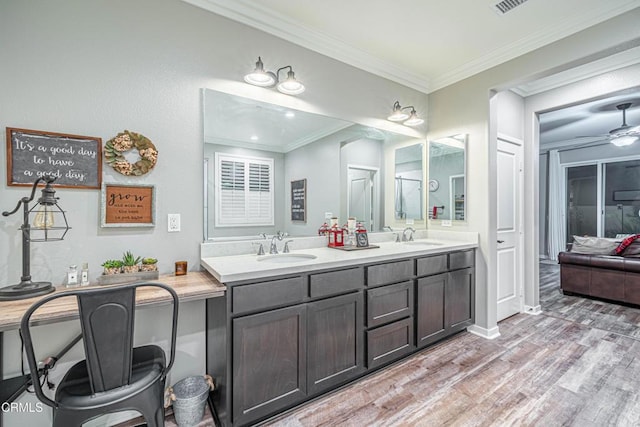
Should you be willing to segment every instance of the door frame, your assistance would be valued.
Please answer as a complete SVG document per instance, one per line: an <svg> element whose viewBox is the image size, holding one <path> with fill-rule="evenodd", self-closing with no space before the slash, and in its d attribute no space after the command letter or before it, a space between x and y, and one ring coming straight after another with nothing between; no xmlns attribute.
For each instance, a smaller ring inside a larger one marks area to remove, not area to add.
<svg viewBox="0 0 640 427"><path fill-rule="evenodd" d="M350 217L350 212L351 186L349 180L349 171L352 169L363 170L368 171L373 173L372 185L373 185L371 197L372 221L373 224L378 230L368 230L369 232L381 230L382 224L380 224L381 212L379 204L380 192L380 186L379 175L380 168L371 166L348 163L347 166L347 200L346 207L347 217Z"/></svg>

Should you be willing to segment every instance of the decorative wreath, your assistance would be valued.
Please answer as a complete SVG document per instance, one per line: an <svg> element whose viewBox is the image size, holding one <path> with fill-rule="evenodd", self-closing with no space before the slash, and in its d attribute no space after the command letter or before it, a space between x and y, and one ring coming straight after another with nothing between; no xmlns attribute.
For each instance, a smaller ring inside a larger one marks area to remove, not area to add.
<svg viewBox="0 0 640 427"><path fill-rule="evenodd" d="M110 140L105 144L104 153L106 161L114 170L124 175L128 175L140 176L149 172L155 165L157 161L158 151L152 142L147 138L141 134L126 130ZM140 157L137 161L133 164L126 160L123 154L133 148L137 149Z"/></svg>

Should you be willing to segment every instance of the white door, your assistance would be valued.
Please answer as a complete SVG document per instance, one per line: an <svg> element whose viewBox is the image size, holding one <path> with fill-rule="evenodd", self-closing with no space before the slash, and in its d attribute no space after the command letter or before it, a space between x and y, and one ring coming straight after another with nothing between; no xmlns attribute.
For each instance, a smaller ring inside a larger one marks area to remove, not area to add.
<svg viewBox="0 0 640 427"><path fill-rule="evenodd" d="M522 311L523 307L523 270L522 247L523 202L522 191L523 180L522 165L522 142L508 137L499 136L497 147L497 286L497 320L499 321Z"/></svg>

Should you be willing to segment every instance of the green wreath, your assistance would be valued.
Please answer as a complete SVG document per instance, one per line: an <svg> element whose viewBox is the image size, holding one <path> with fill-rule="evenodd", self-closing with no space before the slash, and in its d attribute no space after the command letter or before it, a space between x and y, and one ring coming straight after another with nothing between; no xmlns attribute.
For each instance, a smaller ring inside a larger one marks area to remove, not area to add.
<svg viewBox="0 0 640 427"><path fill-rule="evenodd" d="M124 175L128 175L140 176L149 172L155 165L157 161L158 151L152 142L147 138L140 134L126 130L110 140L105 144L104 153L106 161L114 170ZM133 148L137 148L140 158L133 164L126 160L123 154Z"/></svg>

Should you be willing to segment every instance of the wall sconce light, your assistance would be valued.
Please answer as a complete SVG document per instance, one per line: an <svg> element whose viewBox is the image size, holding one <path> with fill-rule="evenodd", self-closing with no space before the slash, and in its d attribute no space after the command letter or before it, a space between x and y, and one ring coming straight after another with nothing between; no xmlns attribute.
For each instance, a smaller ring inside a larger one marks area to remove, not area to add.
<svg viewBox="0 0 640 427"><path fill-rule="evenodd" d="M387 119L394 122L403 122L404 125L411 126L417 126L425 122L424 120L418 117L415 108L412 106L402 107L397 100L393 106L393 110L391 114ZM403 110L408 110L409 108L410 110L409 115Z"/></svg>
<svg viewBox="0 0 640 427"><path fill-rule="evenodd" d="M305 86L295 78L295 73L290 65L279 68L276 72L266 71L264 69L264 65L260 56L253 71L243 77L246 83L262 87L271 87L276 86L277 90L285 94L292 95L297 95L303 93L305 90ZM280 81L280 72L287 69L287 76L285 80Z"/></svg>
<svg viewBox="0 0 640 427"><path fill-rule="evenodd" d="M58 204L52 184L56 178L48 176L37 178L33 185L30 197L23 197L18 203L15 209L10 212L6 211L2 212L3 217L9 216L17 212L22 204L23 208L23 223L20 229L22 233L22 276L19 284L0 288L0 300L17 300L47 294L56 290L50 282L32 282L30 272L30 242L41 242L62 240L70 228L67 221L65 213ZM46 183L41 196L36 203L29 209L29 204L34 198L37 186L42 182ZM29 217L33 217L32 226Z"/></svg>

